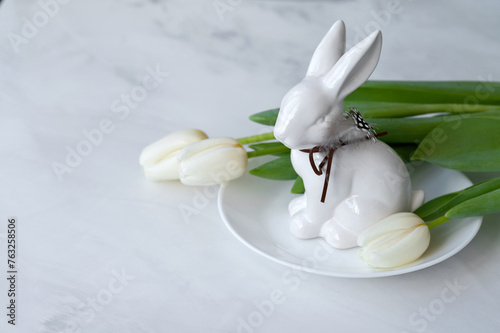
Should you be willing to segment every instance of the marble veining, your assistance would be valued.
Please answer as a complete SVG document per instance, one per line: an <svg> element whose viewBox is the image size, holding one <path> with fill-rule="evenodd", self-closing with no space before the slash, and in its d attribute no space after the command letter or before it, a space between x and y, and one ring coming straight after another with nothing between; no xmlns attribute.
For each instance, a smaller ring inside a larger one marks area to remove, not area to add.
<svg viewBox="0 0 500 333"><path fill-rule="evenodd" d="M388 17L389 1L239 1L219 0L230 8L221 14L215 8L216 1L118 0L2 0L0 9L0 198L2 213L0 220L0 262L5 262L6 218L13 215L19 219L19 269L18 326L12 329L5 321L6 279L0 279L0 332L278 332L331 332L332 322L342 331L410 332L421 331L445 331L454 325L464 330L491 331L500 324L497 319L498 305L495 295L500 258L497 216L489 217L475 240L464 250L442 264L404 277L364 280L333 279L293 271L250 252L226 230L218 214L215 195L202 188L187 187L177 183L152 183L145 181L137 160L143 146L181 128L200 128L210 136L240 137L270 130L247 121L249 114L277 107L286 91L304 77L310 55L326 30L339 18L347 21L347 45L352 45L378 24L384 35L384 49L373 79L480 80L499 80L498 1L485 1L479 6L466 1L443 2L401 0L398 9ZM448 285L456 282L467 287L442 309L432 308ZM59 3L50 17L40 4ZM61 175L54 171L54 162L67 167ZM31 33L26 31L36 15L39 21ZM419 313L420 308L430 310L431 320ZM268 303L280 291L284 292L277 303ZM157 82L146 79L156 70Z"/></svg>

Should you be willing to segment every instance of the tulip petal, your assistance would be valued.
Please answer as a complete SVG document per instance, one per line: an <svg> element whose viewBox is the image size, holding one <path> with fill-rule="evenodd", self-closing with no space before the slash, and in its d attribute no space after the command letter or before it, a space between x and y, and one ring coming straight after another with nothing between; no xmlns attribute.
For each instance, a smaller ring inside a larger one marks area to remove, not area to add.
<svg viewBox="0 0 500 333"><path fill-rule="evenodd" d="M428 226L415 213L403 212L394 214L380 221L360 234L358 238L358 243L362 248L359 253L360 257L370 266L381 268L392 268L407 264L419 258L425 251L429 245L430 241L430 234Z"/></svg>
<svg viewBox="0 0 500 333"><path fill-rule="evenodd" d="M166 158L155 164L143 166L143 171L146 179L153 181L164 181L175 180L179 179L179 164L177 160L176 156L172 156Z"/></svg>
<svg viewBox="0 0 500 333"><path fill-rule="evenodd" d="M243 148L241 144L236 140L232 138L220 137L222 138L211 138L207 140L199 141L192 144L188 145L182 149L178 156L178 160L186 160L198 154L203 153L207 153L212 150L216 150L222 147L234 147Z"/></svg>
<svg viewBox="0 0 500 333"><path fill-rule="evenodd" d="M371 266L382 268L391 268L407 264L419 258L426 250L430 242L430 233L428 227L425 225L421 225L412 231L393 245L379 250L375 250L368 247L363 248L360 252L361 258Z"/></svg>
<svg viewBox="0 0 500 333"><path fill-rule="evenodd" d="M380 221L364 231L359 235L358 240L358 245L363 246L372 241L376 238L383 234L399 230L417 226L418 225L424 223L418 216L412 213L408 212L401 212L389 216Z"/></svg>
<svg viewBox="0 0 500 333"><path fill-rule="evenodd" d="M182 183L189 185L205 186L223 183L242 176L244 174L247 164L247 154L245 150L238 141L231 138L213 138L197 142L185 147L178 155L179 167L179 177Z"/></svg>
<svg viewBox="0 0 500 333"><path fill-rule="evenodd" d="M149 145L143 149L139 159L140 165L145 166L150 166L162 160L176 155L180 149L192 143L209 138L204 132L196 129L188 129L186 130L176 131Z"/></svg>

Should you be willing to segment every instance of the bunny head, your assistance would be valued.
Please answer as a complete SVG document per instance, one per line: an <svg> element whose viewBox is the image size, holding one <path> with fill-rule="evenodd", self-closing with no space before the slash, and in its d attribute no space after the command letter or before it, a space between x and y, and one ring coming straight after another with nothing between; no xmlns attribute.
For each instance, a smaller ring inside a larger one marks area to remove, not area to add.
<svg viewBox="0 0 500 333"><path fill-rule="evenodd" d="M345 130L344 99L367 80L377 65L381 50L382 39L380 30L374 32L345 53L345 24L341 21L337 21L321 41L313 55L305 78L288 92L283 98L274 131L275 137L291 149L305 149L326 144Z"/></svg>

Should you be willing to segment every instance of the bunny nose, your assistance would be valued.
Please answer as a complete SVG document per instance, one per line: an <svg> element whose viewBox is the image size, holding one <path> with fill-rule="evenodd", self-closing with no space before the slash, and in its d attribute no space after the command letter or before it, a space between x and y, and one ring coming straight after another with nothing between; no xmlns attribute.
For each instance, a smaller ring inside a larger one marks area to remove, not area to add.
<svg viewBox="0 0 500 333"><path fill-rule="evenodd" d="M282 141L283 141L284 137L284 130L278 127L275 127L274 130L274 135L277 140Z"/></svg>
<svg viewBox="0 0 500 333"><path fill-rule="evenodd" d="M288 146L288 144L287 142L289 138L286 132L287 132L285 127L277 126L274 129L274 135L277 140Z"/></svg>
<svg viewBox="0 0 500 333"><path fill-rule="evenodd" d="M287 134L286 135L287 129L287 124L286 120L284 116L280 114L277 119L275 124L274 131L275 138L280 141L282 141L286 138Z"/></svg>

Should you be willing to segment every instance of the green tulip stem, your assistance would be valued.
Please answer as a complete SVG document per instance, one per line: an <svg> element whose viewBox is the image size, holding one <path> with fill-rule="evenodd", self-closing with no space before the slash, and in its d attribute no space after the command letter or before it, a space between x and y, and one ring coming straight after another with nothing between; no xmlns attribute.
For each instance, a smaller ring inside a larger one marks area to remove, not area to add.
<svg viewBox="0 0 500 333"><path fill-rule="evenodd" d="M433 220L426 223L429 229L430 230L445 223L445 222L450 221L450 219L444 216L438 218Z"/></svg>
<svg viewBox="0 0 500 333"><path fill-rule="evenodd" d="M282 153L285 153L290 151L290 149L284 146L279 146L281 147L275 147L264 149L252 151L247 152L248 159L249 158L250 158L267 155Z"/></svg>
<svg viewBox="0 0 500 333"><path fill-rule="evenodd" d="M270 133L267 133L251 136L241 138L237 139L242 145L259 142L272 140L275 139L274 133L272 132L268 132Z"/></svg>

